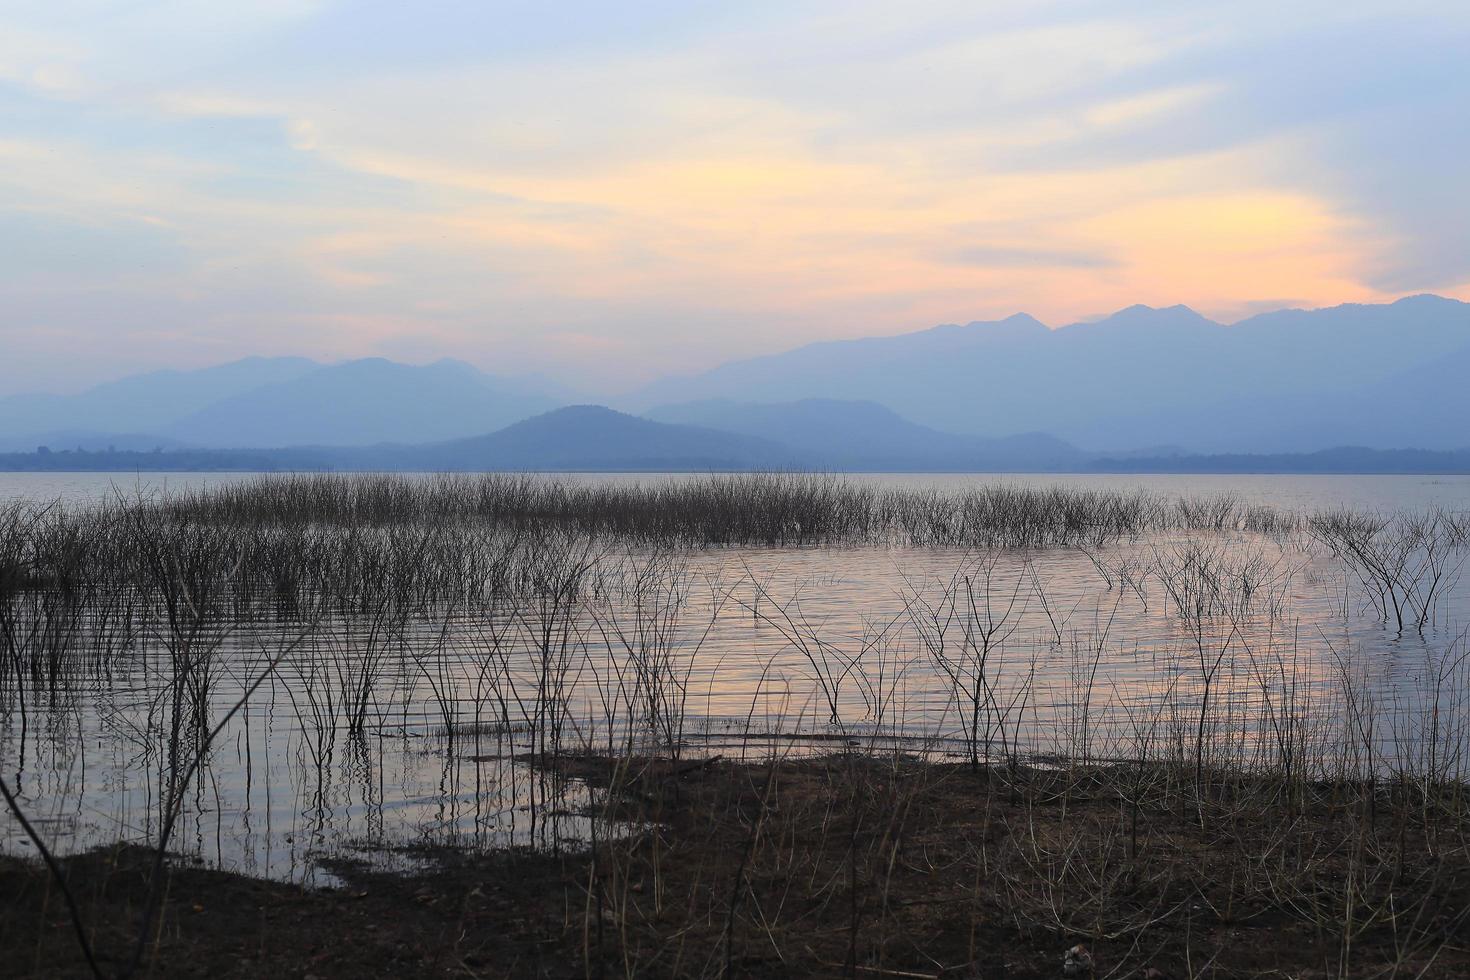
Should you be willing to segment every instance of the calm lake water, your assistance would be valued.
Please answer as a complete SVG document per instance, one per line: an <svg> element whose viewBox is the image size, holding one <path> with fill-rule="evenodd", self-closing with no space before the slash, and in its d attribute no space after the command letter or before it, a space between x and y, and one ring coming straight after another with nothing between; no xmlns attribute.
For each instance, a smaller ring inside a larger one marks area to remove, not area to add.
<svg viewBox="0 0 1470 980"><path fill-rule="evenodd" d="M1432 743L1437 758L1469 747L1465 637L1470 601L1457 549L1426 627L1401 632L1388 626L1351 569L1303 534L1277 538L1225 531L1157 534L1090 552L1072 548L986 553L886 547L707 549L676 557L665 583L682 597L676 611L660 617L611 599L575 613L557 686L568 750L593 749L625 734L629 719L608 705L626 685L635 653L667 656L687 718L672 738L685 753L756 757L775 752L828 751L845 743L939 757L1008 758L1178 756L1202 730L1220 759L1269 762L1286 742L1320 762L1352 749L1363 719L1344 708L1350 695L1374 707L1369 765L1400 765ZM277 650L289 653L225 728L193 788L174 849L219 866L301 881L324 880L313 857L414 841L560 846L586 835L585 796L575 784L553 786L517 758L535 749L527 700L546 676L534 653L534 616L514 610L411 618L385 639L371 622L335 618L304 638L274 624L221 638L223 669L208 695L216 719L224 715ZM47 836L61 851L149 836L156 831L160 746L149 733L156 722L162 643L140 634L110 671L72 680L64 695L0 690L0 760ZM866 475L850 479L954 490L984 482L1146 490L1168 496L1218 496L1295 512L1344 507L1370 511L1470 510L1470 477ZM86 506L107 497L210 487L250 478L248 474L0 474L0 498ZM1192 623L1179 612L1205 567L1245 599ZM377 672L362 733L345 732L349 681L368 659ZM599 559L614 579L648 568L646 555L611 547ZM0 848L24 853L29 846L10 815L0 816ZM638 483L680 476L588 474L557 478Z"/></svg>
<svg viewBox="0 0 1470 980"><path fill-rule="evenodd" d="M1043 487L1055 486L1121 490L1141 489L1169 496L1195 497L1229 494L1250 503L1292 510L1326 509L1336 507L1384 511L1433 507L1470 510L1470 476L1338 475L1174 475L1050 474L849 474L844 479L887 486L956 489L990 483ZM0 473L0 500L87 502L166 493L171 490L204 489L252 480L264 475L249 473ZM593 473L554 475L558 479L626 485L687 479L689 474Z"/></svg>

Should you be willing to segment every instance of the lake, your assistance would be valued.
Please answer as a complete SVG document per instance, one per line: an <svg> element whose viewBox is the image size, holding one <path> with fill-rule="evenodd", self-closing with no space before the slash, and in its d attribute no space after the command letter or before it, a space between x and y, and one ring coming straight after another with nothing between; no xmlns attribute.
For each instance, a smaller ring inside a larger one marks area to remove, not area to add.
<svg viewBox="0 0 1470 980"><path fill-rule="evenodd" d="M748 757L849 748L993 762L1198 757L1266 766L1288 754L1326 768L1357 752L1367 768L1441 765L1466 747L1465 625L1470 622L1462 523L1423 528L1403 557L1406 628L1374 581L1319 528L1253 525L1233 518L1219 526L1165 524L1090 544L1026 547L916 546L909 540L669 548L609 535L536 547L470 535L468 551L514 558L536 588L446 598L454 583L425 600L371 599L372 585L354 584L344 600L307 614L269 597L225 600L231 611L185 638L159 604L110 587L75 614L62 592L24 591L7 598L11 643L41 664L49 645L68 647L51 676L36 668L0 688L0 757L37 824L63 852L120 839L152 839L171 786L165 761L178 747L181 681L203 706L199 731L219 725L182 807L176 851L222 867L298 881L322 880L313 857L419 840L476 845L572 846L589 832L582 788L526 763L554 735L556 751L582 752L636 745L647 751ZM1215 500L1303 515L1342 509L1380 514L1470 511L1470 477L961 475L845 476L844 482L942 503L985 486ZM99 503L250 484L251 474L0 474L0 499L84 510ZM546 479L578 487L679 487L687 476L574 474ZM576 565L577 587L550 608L544 580ZM374 528L347 554L362 555L412 532ZM10 816L0 818L0 847L23 852L29 845ZM330 521L312 520L293 535L331 538ZM181 649L207 666L180 666ZM546 554L570 547L554 568ZM434 562L459 561L455 546Z"/></svg>
<svg viewBox="0 0 1470 980"><path fill-rule="evenodd" d="M1139 489L1171 496L1197 497L1230 494L1252 503L1290 509L1345 507L1372 510L1418 509L1432 506L1470 510L1470 476L1347 475L995 474L882 474L847 474L846 479L883 486L953 489L998 482L1029 486L1085 487L1113 491ZM46 502L57 500L81 503L183 490L226 486L268 475L248 473L46 473L0 472L0 502L19 500ZM613 484L650 484L685 479L690 474L610 473L555 474L558 479Z"/></svg>

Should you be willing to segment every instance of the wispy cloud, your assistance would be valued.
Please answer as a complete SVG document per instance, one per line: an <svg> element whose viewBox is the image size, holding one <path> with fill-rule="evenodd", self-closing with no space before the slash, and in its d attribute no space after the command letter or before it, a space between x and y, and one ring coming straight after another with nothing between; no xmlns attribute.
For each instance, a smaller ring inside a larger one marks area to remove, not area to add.
<svg viewBox="0 0 1470 980"><path fill-rule="evenodd" d="M126 4L97 2L14 11L0 45L0 249L28 256L25 275L0 280L0 341L13 340L0 388L45 384L163 360L198 361L254 351L350 355L418 350L615 386L810 339L880 332L1029 311L1054 324L1129 302L1188 304L1223 317L1285 295L1307 305L1386 298L1403 289L1470 293L1470 188L1459 175L1470 148L1463 107L1470 99L1470 15L1453 3L1190 4L1053 2L1004 8L955 2L778 4L493 4L414 7L385 3Z"/></svg>
<svg viewBox="0 0 1470 980"><path fill-rule="evenodd" d="M950 260L959 264L991 268L1016 268L1020 267L1092 269L1115 267L1118 261L1104 251L1069 250L1065 249L1040 249L1019 245L1010 247L1002 246L981 246L963 249L950 254Z"/></svg>

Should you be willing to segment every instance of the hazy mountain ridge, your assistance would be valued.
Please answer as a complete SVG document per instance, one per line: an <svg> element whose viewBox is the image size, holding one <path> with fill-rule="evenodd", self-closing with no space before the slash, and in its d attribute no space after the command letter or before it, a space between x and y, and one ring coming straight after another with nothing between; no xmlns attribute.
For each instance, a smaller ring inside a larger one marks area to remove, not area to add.
<svg viewBox="0 0 1470 980"><path fill-rule="evenodd" d="M368 446L313 445L199 450L87 452L61 451L0 455L0 468L58 470L75 469L234 468L459 471L498 470L660 470L693 471L779 469L942 471L1060 470L1079 467L1090 458L1078 450L1042 434L987 440L942 433L916 426L875 403L814 401L787 405L739 405L670 406L666 415L686 417L682 420L642 418L591 404L556 409L477 437L412 444L387 442Z"/></svg>
<svg viewBox="0 0 1470 980"><path fill-rule="evenodd" d="M71 451L0 454L0 471L98 471L102 472L193 471L558 471L693 472L831 469L794 448L777 442L700 427L655 422L596 405L557 409L482 437L411 446L387 444L367 447L304 447L264 449L81 452ZM1134 457L1083 457L1070 471L1104 473L1367 473L1470 474L1470 450L1377 450L1358 447L1340 447L1307 454L1142 455ZM956 472L1029 471L1019 464L998 465L999 456L987 463L960 463L935 468ZM915 470L914 465L898 465L893 470ZM1030 472L1056 470L1038 465Z"/></svg>
<svg viewBox="0 0 1470 980"><path fill-rule="evenodd" d="M1194 451L1284 451L1363 442L1358 432L1372 420L1380 444L1454 448L1466 440L1446 431L1429 440L1411 407L1385 426L1382 405L1362 405L1376 386L1433 369L1443 358L1470 350L1470 303L1419 295L1384 305L1346 305L1323 310L1264 313L1231 326L1215 323L1182 306L1157 309L1137 305L1100 319L1050 330L1029 317L935 328L910 334L808 345L789 352L726 364L699 376L658 381L624 401L640 408L704 399L780 402L799 398L870 399L923 426L960 433L996 436L1022 431L1044 431L1075 445L1118 448L1154 444L1180 444ZM1470 393L1438 391L1442 412L1470 411ZM1314 442L1303 444L1290 428L1310 429Z"/></svg>
<svg viewBox="0 0 1470 980"><path fill-rule="evenodd" d="M919 471L1036 469L1057 471L1078 465L1088 457L1079 449L1043 433L1028 433L997 439L952 434L912 423L877 402L807 399L786 403L756 403L708 400L659 407L644 414L659 421L695 425L784 443L797 452L806 466L854 470L866 469Z"/></svg>
<svg viewBox="0 0 1470 980"><path fill-rule="evenodd" d="M0 400L0 449L23 450L46 444L54 449L81 447L87 449L173 447L225 448L315 445L367 445L384 442L424 442L482 434L564 403L556 387L533 379L495 377L461 361L443 360L419 367L371 357L328 365L300 358L251 358L197 371L165 371L132 376L71 396L40 395L14 396Z"/></svg>
<svg viewBox="0 0 1470 980"><path fill-rule="evenodd" d="M181 469L449 471L520 470L565 471L585 470L698 471L794 468L799 465L798 455L788 447L760 439L695 427L660 423L597 406L582 405L556 409L477 437L413 445L385 443L371 446L313 446L155 452L60 452L0 454L0 470L162 470Z"/></svg>
<svg viewBox="0 0 1470 980"><path fill-rule="evenodd" d="M487 435L406 449L401 457L414 468L430 470L599 470L603 469L634 470L742 469L797 466L797 453L777 442L695 426L660 423L592 404L565 407L521 421Z"/></svg>
<svg viewBox="0 0 1470 980"><path fill-rule="evenodd" d="M176 441L161 439L170 423L219 401L263 386L293 380L323 367L310 359L291 357L251 357L194 371L169 369L133 375L92 387L76 395L24 394L0 397L0 445L33 448L48 438L67 435L110 441L127 436L143 440L153 438L162 443Z"/></svg>
<svg viewBox="0 0 1470 980"><path fill-rule="evenodd" d="M838 469L1045 470L1076 468L1095 460L1177 459L1175 452L1137 448L1164 445L1195 454L1305 454L1333 445L1454 451L1470 443L1470 303L1418 295L1391 304L1276 311L1224 327L1181 305L1157 309L1141 305L1053 330L1024 313L987 323L939 326L912 333L826 342L720 366L694 378L666 378L614 406L638 409L655 421L703 430L707 452L687 442L664 445L654 429L643 432L651 459L680 459L720 467L782 464ZM469 461L496 440L503 458L558 466L574 457L619 468L632 457L610 451L597 458L575 428L553 427L539 438L566 440L576 454L559 456L552 445L511 447L504 429L577 399L543 379L493 376L459 360L412 366L374 357L327 365L301 358L254 357L196 371L158 371L109 382L79 394L0 397L0 451L50 447L128 450L394 446L396 452L459 440ZM419 457L451 469L461 465L445 451ZM625 451L634 446L629 431L618 430Z"/></svg>
<svg viewBox="0 0 1470 980"><path fill-rule="evenodd" d="M422 366L404 365L376 357L323 367L302 377L248 391L215 403L174 423L164 431L192 443L220 446L367 445L382 442L426 442L481 434L557 406L555 399L529 391L517 383L489 376L460 361L441 361Z"/></svg>

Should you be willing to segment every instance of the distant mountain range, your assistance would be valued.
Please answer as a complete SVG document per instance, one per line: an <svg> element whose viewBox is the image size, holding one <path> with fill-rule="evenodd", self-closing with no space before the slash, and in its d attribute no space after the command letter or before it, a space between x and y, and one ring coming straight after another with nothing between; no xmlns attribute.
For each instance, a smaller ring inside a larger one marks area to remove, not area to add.
<svg viewBox="0 0 1470 980"><path fill-rule="evenodd" d="M740 434L790 447L793 455L809 467L877 471L1062 470L1075 468L1090 457L1077 448L1043 433L991 438L950 434L910 422L876 402L806 399L794 402L766 404L720 400L710 400L659 407L646 413L650 419Z"/></svg>
<svg viewBox="0 0 1470 980"><path fill-rule="evenodd" d="M330 446L140 452L74 450L0 454L0 470L268 470L439 471L530 470L545 471L719 471L793 467L800 465L798 455L788 447L739 434L651 421L597 406L570 406L520 421L488 435L417 445Z"/></svg>
<svg viewBox="0 0 1470 980"><path fill-rule="evenodd" d="M564 471L723 471L756 469L919 470L984 471L1076 468L1087 459L1078 451L1045 437L989 440L950 436L915 426L870 403L830 402L758 407L752 431L734 431L743 418L738 406L705 407L710 425L681 424L641 418L598 406L570 406L536 416L486 435L431 443L161 451L113 450L54 450L0 455L0 469L208 469L442 471L525 470ZM854 435L862 426L886 427L886 443L865 451ZM911 437L915 447L905 451L899 438ZM782 430L798 439L777 439ZM836 438L847 440L835 452Z"/></svg>
<svg viewBox="0 0 1470 980"><path fill-rule="evenodd" d="M910 421L947 432L992 436L1037 430L1086 448L1113 451L1153 445L1178 445L1194 452L1305 452L1335 445L1453 449L1470 443L1470 304L1432 296L1416 296L1386 305L1348 305L1313 311L1280 311L1223 327L1180 305L1160 310L1136 305L1100 320L1051 329L1023 314L994 322L944 326L902 335L812 344L785 353L735 362L695 377L659 380L621 404L637 411L709 398L775 403L807 398L877 401Z"/></svg>
<svg viewBox="0 0 1470 980"><path fill-rule="evenodd" d="M871 403L826 403L765 406L748 428L778 428L783 417L803 445L717 428L659 422L596 406L569 406L522 421L488 435L421 445L382 444L364 447L286 447L271 449L102 450L71 450L0 454L0 470L45 471L552 471L699 472L765 470L1017 472L1360 473L1470 473L1470 449L1451 452L1341 448L1309 454L1245 455L1176 455L1109 458L1089 456L1047 437L992 440L953 437L911 425ZM855 422L871 422L877 435L912 435L916 448L907 454L896 442L888 441L876 456L851 443L839 454L817 452L821 442L808 442L827 430L844 437ZM716 423L734 408L704 405L697 409Z"/></svg>
<svg viewBox="0 0 1470 980"><path fill-rule="evenodd" d="M439 470L633 470L735 470L800 465L797 456L788 446L739 434L692 426L666 424L621 413L604 407L583 405L563 408L522 421L488 435L416 447L376 447L368 452L370 466L374 461L386 469Z"/></svg>
<svg viewBox="0 0 1470 980"><path fill-rule="evenodd" d="M1131 307L1108 317L1052 330L1026 315L893 336L807 345L788 352L724 365L697 377L664 379L615 404L644 417L576 403L577 396L539 378L489 375L457 360L413 366L375 358L326 365L302 358L252 358L196 371L162 371L128 377L75 395L11 395L0 400L0 468L181 468L186 457L205 468L462 469L745 469L766 467L885 471L1051 471L1108 468L1119 471L1343 471L1342 467L1387 471L1459 472L1470 434L1470 303L1419 295L1390 304L1264 314L1227 327L1184 308Z"/></svg>
<svg viewBox="0 0 1470 980"><path fill-rule="evenodd" d="M366 445L383 442L423 442L483 434L565 403L565 393L542 381L490 376L463 362L444 360L420 367L375 358L325 365L301 358L251 358L200 371L164 371L130 377L72 396L11 396L0 400L0 449L20 450L38 447L104 449L281 447L312 445Z"/></svg>
<svg viewBox="0 0 1470 980"><path fill-rule="evenodd" d="M212 404L269 385L290 381L322 367L309 359L254 357L214 367L191 371L165 370L130 376L89 389L77 395L16 395L0 398L0 446L12 449L34 448L39 445L100 447L110 442L146 448L150 439L153 445L177 446L181 443L167 434L171 425Z"/></svg>

